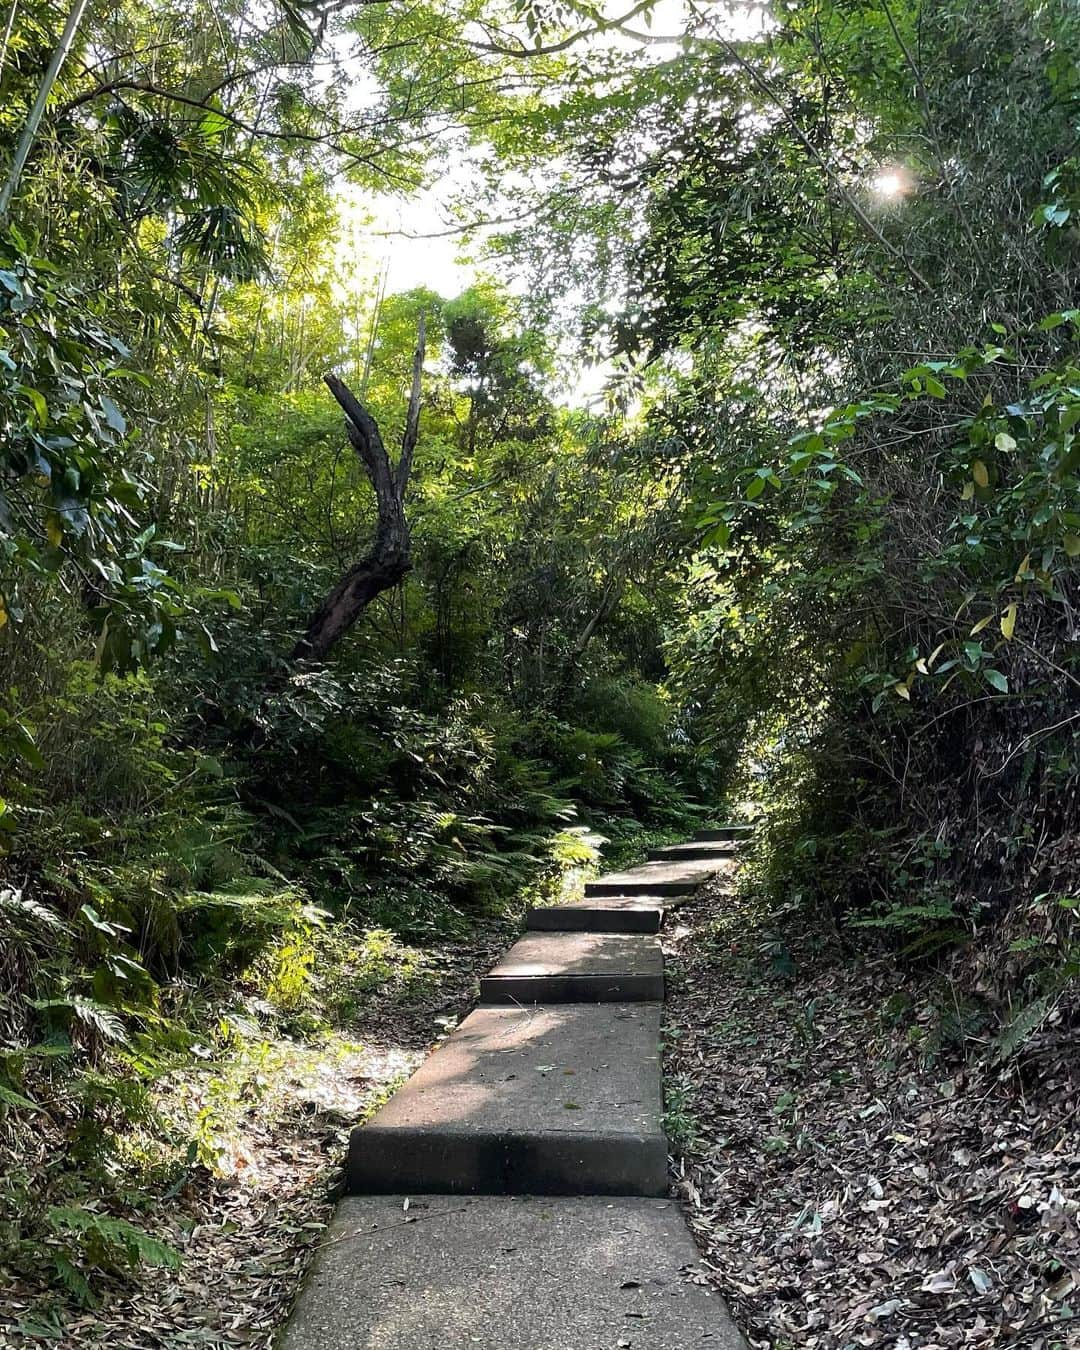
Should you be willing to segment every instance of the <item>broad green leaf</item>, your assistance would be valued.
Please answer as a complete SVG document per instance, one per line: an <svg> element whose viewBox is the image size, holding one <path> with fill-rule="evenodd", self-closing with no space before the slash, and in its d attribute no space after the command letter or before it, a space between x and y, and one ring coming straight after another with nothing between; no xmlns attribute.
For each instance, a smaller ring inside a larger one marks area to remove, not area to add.
<svg viewBox="0 0 1080 1350"><path fill-rule="evenodd" d="M29 400L33 406L39 426L45 426L49 420L49 411L47 402L43 394L37 389L23 384L19 389Z"/></svg>
<svg viewBox="0 0 1080 1350"><path fill-rule="evenodd" d="M107 424L122 436L126 431L126 421L115 402L107 396L102 396L100 402L103 413L104 412Z"/></svg>

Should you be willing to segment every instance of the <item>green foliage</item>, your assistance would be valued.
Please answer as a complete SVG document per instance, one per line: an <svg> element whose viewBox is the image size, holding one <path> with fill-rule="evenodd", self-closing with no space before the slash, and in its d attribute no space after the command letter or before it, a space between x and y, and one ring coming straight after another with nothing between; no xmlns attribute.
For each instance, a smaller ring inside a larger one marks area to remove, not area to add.
<svg viewBox="0 0 1080 1350"><path fill-rule="evenodd" d="M168 1169L227 1169L247 1103L269 1089L276 1056L267 1027L306 1039L357 1019L372 998L408 1002L434 979L430 948L576 885L592 866L636 863L654 843L687 833L726 796L753 807L762 821L746 876L774 905L762 948L781 995L794 970L788 922L808 914L842 946L876 941L943 974L935 1023L910 1029L929 1054L967 1054L977 1039L1009 1063L1058 1011L1078 967L1071 842L1079 777L1080 417L1076 7L1064 0L881 6L792 2L743 30L696 9L678 46L596 36L580 61L572 33L610 23L585 6L355 5L318 17L290 6L90 11L47 103L0 247L0 1115L13 1140L38 1132L79 1171L48 1166L43 1199L16 1168L0 1189L0 1242L21 1270L38 1243L70 1297L85 1303L140 1264L171 1266L176 1255L113 1213L134 1122ZM418 186L450 157L477 170L457 210L515 222L483 247L527 284L389 296L346 234L339 171L362 190ZM377 503L322 375L346 377L392 444L401 436L419 314L429 335L409 516L413 567L319 667L289 662L298 632L373 539ZM55 38L56 13L14 5L0 49L0 161L9 161ZM571 352L610 362L605 413L570 411L559 396ZM691 1148L683 1087L667 1103L672 1141ZM175 1071L199 1079L186 1115L162 1086ZM811 1004L795 1020L806 1047L820 1034ZM801 1145L779 1132L764 1147L780 1153Z"/></svg>
<svg viewBox="0 0 1080 1350"><path fill-rule="evenodd" d="M1075 782L1077 516L1075 251L1065 244L1074 195L1075 70L1064 56L1078 36L1070 6L1015 3L991 13L981 8L790 6L756 37L733 41L705 15L677 55L653 69L645 59L598 95L580 88L545 125L566 169L544 201L553 216L569 181L590 237L574 242L593 268L582 287L624 278L624 303L592 318L638 376L652 442L676 462L689 489L686 564L666 647L673 704L694 707L735 788L764 811L752 875L785 911L793 901L854 937L877 936L923 962L1010 932L1022 896L1064 866ZM618 178L594 173L597 147L620 145ZM537 226L548 238L535 254L565 260L558 226ZM1007 987L1006 962L994 963L999 998ZM597 126L586 147L580 130L586 114Z"/></svg>
<svg viewBox="0 0 1080 1350"><path fill-rule="evenodd" d="M568 546L564 568L585 603L547 584L545 622L523 638L515 632L514 587L534 585L542 539L553 521L580 514L569 488L537 510L518 489L458 519L448 498L478 470L506 475L513 464L552 482L556 415L530 378L523 394L505 367L465 440L435 418L418 454L431 469L419 504L417 574L396 610L387 604L332 666L291 670L282 663L295 629L335 575L346 530L358 550L371 510L355 464L340 464L340 420L311 389L271 396L230 383L219 406L230 441L193 499L180 496L175 533L186 543L164 588L190 605L227 597L196 643L182 629L154 666L125 670L104 659L75 597L65 601L68 627L28 612L5 647L7 701L0 730L8 790L4 866L21 884L0 890L7 925L0 959L10 978L0 1006L7 1035L0 1073L0 1112L23 1124L47 1109L54 1146L80 1160L81 1186L50 1182L51 1217L18 1227L31 1207L25 1192L0 1203L0 1237L17 1265L35 1241L46 1241L58 1282L79 1303L101 1297L119 1276L162 1255L101 1211L138 1159L126 1140L136 1123L149 1151L179 1167L231 1168L245 1114L278 1069L260 1018L305 1039L360 1016L370 998L410 1002L431 986L436 972L411 942L465 938L474 924L573 886L598 858L588 826L643 844L643 826L678 828L703 766L679 746L674 717L640 667L642 650L659 663L655 630L621 629L618 603L578 642L597 591L584 550ZM169 1076L205 1063L193 1112L181 1118L168 1098ZM499 439L497 401L502 395L529 403L532 431ZM532 661L557 632L562 651L594 673L582 695L565 662ZM464 553L448 572L442 522L455 522ZM510 642L528 676L507 683L499 654ZM439 396L468 403L472 396L448 384ZM379 389L371 397L392 403L394 375ZM395 353L386 334L380 356L392 373ZM614 501L626 485L606 480Z"/></svg>
<svg viewBox="0 0 1080 1350"><path fill-rule="evenodd" d="M683 1082L665 1082L663 1124L669 1145L677 1153L693 1151L696 1141L692 1091L689 1085Z"/></svg>
<svg viewBox="0 0 1080 1350"><path fill-rule="evenodd" d="M154 529L141 530L136 520L146 512L145 455L126 444L125 382L142 378L126 365L132 351L99 320L92 296L43 258L33 258L19 232L11 230L0 244L0 439L3 443L0 518L0 626L23 623L27 609L48 593L53 575L77 568L88 591L91 628L100 635L100 660L125 670L170 641L182 607L161 567L150 556Z"/></svg>
<svg viewBox="0 0 1080 1350"><path fill-rule="evenodd" d="M127 1221L85 1209L54 1205L46 1212L47 1223L60 1240L61 1246L53 1258L62 1277L84 1301L90 1301L90 1290L76 1265L77 1261L98 1269L119 1272L141 1264L175 1270L180 1267L180 1255L173 1248L151 1237Z"/></svg>

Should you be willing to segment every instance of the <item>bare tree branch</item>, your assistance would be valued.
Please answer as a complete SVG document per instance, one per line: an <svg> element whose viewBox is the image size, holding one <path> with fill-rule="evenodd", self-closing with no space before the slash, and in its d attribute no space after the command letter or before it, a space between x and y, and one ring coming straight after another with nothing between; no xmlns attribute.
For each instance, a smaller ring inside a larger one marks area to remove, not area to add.
<svg viewBox="0 0 1080 1350"><path fill-rule="evenodd" d="M391 464L376 420L338 376L329 373L324 380L345 414L347 433L375 490L378 515L374 538L367 554L349 568L310 620L304 634L293 649L292 659L323 660L377 596L399 584L412 568L410 531L404 508L404 497L411 472L413 455L418 438L425 345L425 320L421 313L401 454L396 470Z"/></svg>

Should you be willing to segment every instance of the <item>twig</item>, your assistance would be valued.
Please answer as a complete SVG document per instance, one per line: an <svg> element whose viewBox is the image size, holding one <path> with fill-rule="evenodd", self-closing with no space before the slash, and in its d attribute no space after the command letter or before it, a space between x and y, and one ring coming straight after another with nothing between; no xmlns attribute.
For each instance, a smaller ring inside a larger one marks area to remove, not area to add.
<svg viewBox="0 0 1080 1350"><path fill-rule="evenodd" d="M368 1229L356 1229L351 1232L315 1245L314 1250L319 1251L381 1230L385 1231L415 1223L428 1218L464 1212L469 1206L463 1205L456 1208L433 1210L416 1214L410 1214L398 1222L390 1224L374 1224Z"/></svg>

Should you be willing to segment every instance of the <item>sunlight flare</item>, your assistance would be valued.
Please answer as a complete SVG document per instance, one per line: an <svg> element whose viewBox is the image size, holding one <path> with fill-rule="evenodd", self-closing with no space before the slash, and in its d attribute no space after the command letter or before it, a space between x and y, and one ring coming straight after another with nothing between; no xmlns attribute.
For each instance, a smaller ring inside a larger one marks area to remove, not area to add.
<svg viewBox="0 0 1080 1350"><path fill-rule="evenodd" d="M914 188L910 178L903 169L890 166L881 168L871 180L871 187L876 196L887 201L895 201L909 195Z"/></svg>

